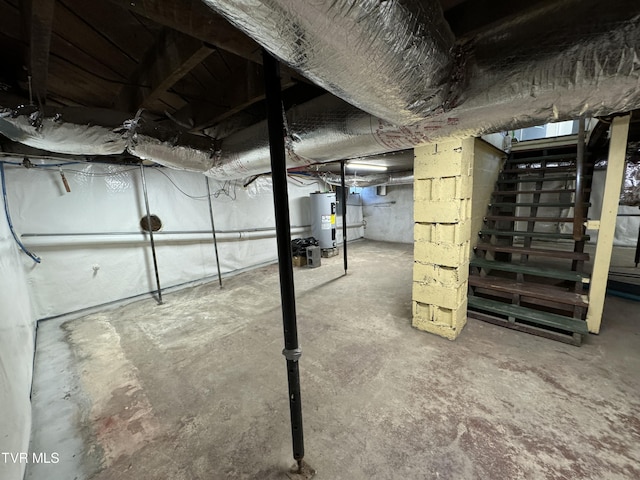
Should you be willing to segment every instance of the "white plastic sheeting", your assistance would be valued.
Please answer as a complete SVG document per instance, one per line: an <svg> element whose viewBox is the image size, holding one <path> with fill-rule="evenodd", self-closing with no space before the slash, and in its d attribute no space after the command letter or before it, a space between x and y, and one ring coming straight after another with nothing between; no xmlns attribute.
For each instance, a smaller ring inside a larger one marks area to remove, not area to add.
<svg viewBox="0 0 640 480"><path fill-rule="evenodd" d="M2 197L0 197L0 290L0 413L0 451L16 454L28 451L31 426L31 411L30 396L34 350L34 341L35 323L28 291L29 291L21 256L31 263L34 263L19 252L6 222ZM0 458L0 478L22 480L26 464Z"/></svg>
<svg viewBox="0 0 640 480"><path fill-rule="evenodd" d="M155 279L149 243L140 232L139 223L145 212L138 167L91 164L63 165L72 193L65 193L57 168L37 168L7 167L14 221L23 241L43 259L41 264L31 266L28 276L32 288L37 318L44 318L114 301L155 290ZM155 167L145 169L151 213L160 217L164 228L155 236L161 284L165 288L216 275L215 257L211 234L165 234L161 232L211 231L204 175ZM245 188L238 182L218 182L210 179L216 231L237 233L221 237L218 247L223 274L274 261L277 257L275 237L256 230L275 228L270 177L261 177ZM291 226L304 226L310 223L309 193L320 189L318 182L306 177L296 177L289 184ZM310 230L298 229L294 236L310 236ZM35 237L28 234L66 234L62 236ZM107 232L117 232L124 235L98 235ZM237 231L247 231L241 240ZM97 235L68 236L88 233Z"/></svg>
<svg viewBox="0 0 640 480"><path fill-rule="evenodd" d="M362 200L360 194L354 193L347 196L347 242L358 239L363 238L365 230L364 228L363 209ZM338 204L338 213L336 217L336 240L338 246L342 245L343 236L342 233L342 207ZM338 202L340 202L341 198L338 198Z"/></svg>
<svg viewBox="0 0 640 480"><path fill-rule="evenodd" d="M616 226L614 237L614 245L619 246L635 246L637 242L640 225L640 216L626 216L640 214L640 208L633 206L627 206L621 205L617 212L622 215L617 217ZM591 189L591 206L588 213L590 219L599 220L602 209L602 201L606 176L606 171L602 170L598 170L594 172ZM591 236L590 243L597 243L598 231L594 230L586 232ZM571 210L567 214L572 215Z"/></svg>

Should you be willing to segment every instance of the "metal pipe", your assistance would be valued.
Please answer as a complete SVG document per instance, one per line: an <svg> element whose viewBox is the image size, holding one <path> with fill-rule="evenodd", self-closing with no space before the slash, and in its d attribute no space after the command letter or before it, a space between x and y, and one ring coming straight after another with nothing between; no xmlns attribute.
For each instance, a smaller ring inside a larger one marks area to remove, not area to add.
<svg viewBox="0 0 640 480"><path fill-rule="evenodd" d="M584 233L584 190L584 158L585 136L585 119L582 115L578 120L578 136L577 145L576 168L575 196L574 203L573 241L582 241Z"/></svg>
<svg viewBox="0 0 640 480"><path fill-rule="evenodd" d="M146 236L141 232L123 232L121 233L109 233L103 234L99 233L59 234L25 234L20 236L28 247L41 247L67 245L105 245L134 244L146 242ZM205 242L211 238L211 230L198 232L161 232L155 232L154 237L156 243L198 243ZM240 241L271 238L275 236L275 229L259 229L255 231L217 232L216 237L218 242ZM307 227L292 227L291 234L302 234L311 230ZM360 228L365 226L364 222L347 225L347 229ZM63 242L54 240L64 238Z"/></svg>
<svg viewBox="0 0 640 480"><path fill-rule="evenodd" d="M300 395L299 362L301 351L298 343L292 258L287 183L287 172L286 167L283 116L279 64L268 52L263 51L263 59L270 153L276 226L276 231L279 265L280 284L285 346L283 353L286 357L293 449L293 455L298 464L298 470L301 471L304 454L304 446L301 399Z"/></svg>
<svg viewBox="0 0 640 480"><path fill-rule="evenodd" d="M140 232L74 232L70 233L27 233L19 235L22 238L54 237L69 237L78 236L82 237L99 236L121 236L134 235L138 236L145 235ZM252 237L243 235L247 233L260 233L273 232L275 235L275 228L269 227L264 228L257 228L237 230L216 230L217 235L221 235L226 236L234 234L239 234L239 238L248 237ZM164 236L169 235L207 235L212 232L208 230L196 231L160 231L154 233L158 235ZM291 233L299 233L310 229L310 225L305 225L301 226L291 226ZM364 226L363 222L348 225L347 228L356 228ZM640 215L627 215L630 216L640 216ZM623 213L618 216L624 216Z"/></svg>
<svg viewBox="0 0 640 480"><path fill-rule="evenodd" d="M72 233L26 233L21 235L22 238L31 237L48 237L71 236L107 236L130 235L141 235L141 232L74 232ZM275 227L264 227L260 228L243 229L231 230L217 230L216 234L237 234L253 232L264 232L275 231ZM154 235L180 235L203 234L208 234L212 231L206 230L192 230L170 231L163 231L156 231ZM298 231L302 229L309 229L311 225L303 225L301 226L291 226L291 231Z"/></svg>
<svg viewBox="0 0 640 480"><path fill-rule="evenodd" d="M216 233L214 221L213 211L209 181L209 178L205 176L205 179L207 191L207 195L209 211L213 237L215 253L219 285L222 289L222 281L220 267L218 250L217 243Z"/></svg>
<svg viewBox="0 0 640 480"><path fill-rule="evenodd" d="M142 184L143 188L147 220L147 224L151 246L156 280L158 297L158 303L161 304L163 303L162 298L162 294L159 275L157 260L156 255L153 231L151 224L151 218L149 205L147 188L146 181L143 164L141 162L140 167Z"/></svg>
<svg viewBox="0 0 640 480"><path fill-rule="evenodd" d="M347 205L347 200L345 180L345 160L341 160L340 164L341 170L341 185L342 193L341 197L342 209L342 221L343 227L342 231L343 235L343 263L345 275L347 274L347 268L348 264L347 257L347 221L346 217Z"/></svg>

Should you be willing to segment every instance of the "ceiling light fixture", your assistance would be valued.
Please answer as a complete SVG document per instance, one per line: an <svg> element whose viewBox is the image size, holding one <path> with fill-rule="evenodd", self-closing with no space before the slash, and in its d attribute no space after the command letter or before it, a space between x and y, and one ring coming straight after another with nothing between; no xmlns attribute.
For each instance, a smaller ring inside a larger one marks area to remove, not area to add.
<svg viewBox="0 0 640 480"><path fill-rule="evenodd" d="M388 167L384 166L367 164L359 163L351 163L351 162L346 165L347 169L356 170L379 171L386 171Z"/></svg>

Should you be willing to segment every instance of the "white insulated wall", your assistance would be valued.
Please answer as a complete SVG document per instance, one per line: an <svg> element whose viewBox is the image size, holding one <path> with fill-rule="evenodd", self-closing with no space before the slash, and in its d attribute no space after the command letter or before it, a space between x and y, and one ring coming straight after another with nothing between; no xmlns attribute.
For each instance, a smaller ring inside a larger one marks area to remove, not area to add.
<svg viewBox="0 0 640 480"><path fill-rule="evenodd" d="M0 424L0 452L17 454L28 451L31 425L31 413L30 394L34 353L34 343L35 321L30 302L27 282L24 271L22 257L27 258L17 248L6 220L3 201L0 197ZM18 480L23 479L25 463L6 461L4 454L0 459L0 480Z"/></svg>
<svg viewBox="0 0 640 480"><path fill-rule="evenodd" d="M152 291L156 288L151 252L147 237L140 233L139 222L145 211L139 168L91 164L77 164L63 167L72 192L66 194L57 169L7 167L8 188L16 227L28 247L43 258L40 265L29 265L28 278L35 305L35 315L39 319L76 311ZM161 284L164 288L215 276L216 269L204 175L161 168L145 168L151 214L157 215L163 222L162 232L205 231L201 234L155 234ZM274 233L254 230L275 228L271 179L265 175L244 188L240 182L220 182L210 179L216 228L219 233L219 256L223 274L274 261L278 258ZM289 181L291 227L310 225L310 207L309 194L320 189L316 181L302 176ZM291 238L310 236L310 230L297 229ZM28 234L64 234L65 235L34 237ZM102 235L105 233L120 233L124 235ZM180 190L195 198L188 198Z"/></svg>
<svg viewBox="0 0 640 480"><path fill-rule="evenodd" d="M365 238L373 240L412 244L414 240L413 193L413 185L394 185L386 187L386 195L377 195L377 187L369 187L363 188L361 193L363 206L363 213L366 226L364 233Z"/></svg>

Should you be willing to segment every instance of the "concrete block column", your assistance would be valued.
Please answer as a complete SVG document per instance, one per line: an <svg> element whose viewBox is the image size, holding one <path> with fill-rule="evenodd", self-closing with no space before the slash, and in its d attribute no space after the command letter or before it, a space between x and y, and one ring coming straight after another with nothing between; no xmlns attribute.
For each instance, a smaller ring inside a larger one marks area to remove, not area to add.
<svg viewBox="0 0 640 480"><path fill-rule="evenodd" d="M470 249L474 151L475 139L471 138L432 144L415 149L414 178L414 262L412 298L413 302L413 327L439 335L453 340L459 335L466 322L468 276Z"/></svg>

